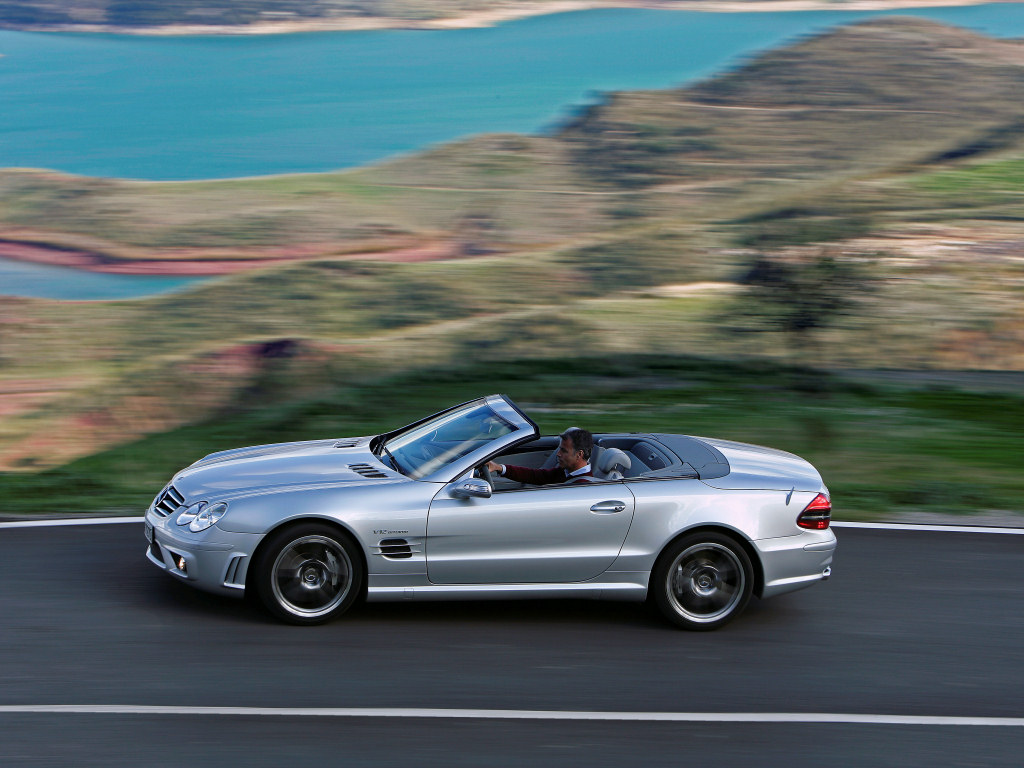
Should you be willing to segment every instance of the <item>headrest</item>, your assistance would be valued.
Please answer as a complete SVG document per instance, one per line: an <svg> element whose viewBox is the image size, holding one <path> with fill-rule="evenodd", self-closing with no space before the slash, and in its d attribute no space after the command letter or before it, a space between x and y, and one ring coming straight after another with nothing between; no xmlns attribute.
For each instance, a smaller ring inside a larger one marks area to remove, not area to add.
<svg viewBox="0 0 1024 768"><path fill-rule="evenodd" d="M631 461L625 452L616 448L606 448L602 451L598 461L598 470L604 473L610 472L617 466L623 470L631 467Z"/></svg>

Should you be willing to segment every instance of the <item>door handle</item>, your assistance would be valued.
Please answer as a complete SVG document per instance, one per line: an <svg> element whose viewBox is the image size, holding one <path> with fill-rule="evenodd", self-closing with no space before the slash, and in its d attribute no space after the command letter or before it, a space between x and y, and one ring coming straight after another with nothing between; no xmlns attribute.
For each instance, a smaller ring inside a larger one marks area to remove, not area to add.
<svg viewBox="0 0 1024 768"><path fill-rule="evenodd" d="M600 514L612 514L621 512L626 508L626 504L623 501L611 500L597 503L590 508L591 511Z"/></svg>

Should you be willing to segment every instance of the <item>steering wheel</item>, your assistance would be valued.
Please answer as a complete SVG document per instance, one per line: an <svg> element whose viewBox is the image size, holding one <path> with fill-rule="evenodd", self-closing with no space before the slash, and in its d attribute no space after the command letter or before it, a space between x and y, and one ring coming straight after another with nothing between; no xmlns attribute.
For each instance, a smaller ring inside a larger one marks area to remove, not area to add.
<svg viewBox="0 0 1024 768"><path fill-rule="evenodd" d="M477 468L480 478L486 481L493 488L494 484L491 473L486 462Z"/></svg>

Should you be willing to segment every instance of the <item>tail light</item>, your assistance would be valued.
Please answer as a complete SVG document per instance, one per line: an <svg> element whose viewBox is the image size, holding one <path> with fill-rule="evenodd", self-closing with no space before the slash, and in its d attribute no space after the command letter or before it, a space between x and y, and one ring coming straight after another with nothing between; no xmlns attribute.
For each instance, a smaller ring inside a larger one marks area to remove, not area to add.
<svg viewBox="0 0 1024 768"><path fill-rule="evenodd" d="M796 521L799 527L812 530L823 530L829 528L831 516L831 504L829 498L820 492L801 512Z"/></svg>

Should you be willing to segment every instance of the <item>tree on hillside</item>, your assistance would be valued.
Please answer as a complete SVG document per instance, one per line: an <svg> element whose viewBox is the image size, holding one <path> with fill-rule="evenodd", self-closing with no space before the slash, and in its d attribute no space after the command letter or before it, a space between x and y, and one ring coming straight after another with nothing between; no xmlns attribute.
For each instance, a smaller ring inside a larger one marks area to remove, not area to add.
<svg viewBox="0 0 1024 768"><path fill-rule="evenodd" d="M838 257L825 248L810 254L790 255L776 255L760 252L746 264L739 280L743 288L729 308L729 320L724 326L733 333L774 333L782 335L798 363L807 363L817 359L817 337L822 329L835 324L842 318L853 314L857 305L874 290L874 278L862 264Z"/></svg>

